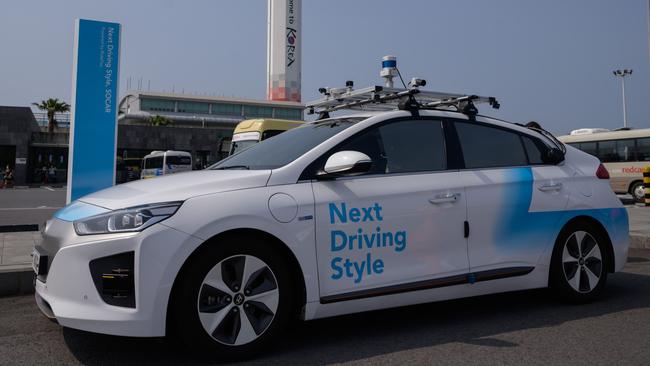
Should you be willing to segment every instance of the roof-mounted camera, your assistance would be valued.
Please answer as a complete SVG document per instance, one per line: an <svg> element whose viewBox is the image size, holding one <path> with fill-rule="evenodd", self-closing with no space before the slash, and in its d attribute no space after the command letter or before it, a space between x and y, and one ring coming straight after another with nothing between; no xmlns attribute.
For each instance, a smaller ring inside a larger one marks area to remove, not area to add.
<svg viewBox="0 0 650 366"><path fill-rule="evenodd" d="M426 85L426 81L425 79L415 78L416 77L412 78L408 85L411 87L423 87Z"/></svg>

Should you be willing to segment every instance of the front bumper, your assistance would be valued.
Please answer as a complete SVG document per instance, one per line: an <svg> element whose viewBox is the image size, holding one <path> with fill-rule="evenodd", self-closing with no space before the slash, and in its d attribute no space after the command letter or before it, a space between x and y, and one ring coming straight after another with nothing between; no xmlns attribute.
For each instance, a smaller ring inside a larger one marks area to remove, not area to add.
<svg viewBox="0 0 650 366"><path fill-rule="evenodd" d="M43 315L50 320L58 323L49 304L46 300L45 300L39 295L38 291L35 291L35 299L37 306ZM35 284L36 287L39 284Z"/></svg>
<svg viewBox="0 0 650 366"><path fill-rule="evenodd" d="M47 276L38 276L35 282L35 293L37 305L48 318L53 318L63 326L99 333L128 336L164 336L167 305L172 286L177 273L189 252L200 244L198 239L161 224L154 225L138 233L80 236L76 236L71 222L53 219L44 233L43 245L50 259ZM135 307L109 305L101 296L91 274L90 262L95 259L127 252L134 252L134 285Z"/></svg>

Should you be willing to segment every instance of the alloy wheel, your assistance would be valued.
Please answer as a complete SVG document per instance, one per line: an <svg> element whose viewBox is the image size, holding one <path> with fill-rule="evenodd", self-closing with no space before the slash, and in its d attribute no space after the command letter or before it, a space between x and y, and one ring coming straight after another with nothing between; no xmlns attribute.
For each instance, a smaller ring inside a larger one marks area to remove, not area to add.
<svg viewBox="0 0 650 366"><path fill-rule="evenodd" d="M585 231L576 231L568 237L563 249L562 260L564 275L566 280L573 289L580 293L590 293L598 284L602 275L603 268L601 251L597 242L592 235Z"/></svg>
<svg viewBox="0 0 650 366"><path fill-rule="evenodd" d="M226 258L215 265L206 275L201 285L197 303L197 308L201 324L206 332L215 340L225 345L236 346L247 344L261 336L271 324L277 311L279 302L279 291L276 278L272 270L265 262L254 256L248 255L237 255Z"/></svg>
<svg viewBox="0 0 650 366"><path fill-rule="evenodd" d="M643 202L645 197L645 192L644 185L640 184L637 184L632 193L634 197L637 202Z"/></svg>

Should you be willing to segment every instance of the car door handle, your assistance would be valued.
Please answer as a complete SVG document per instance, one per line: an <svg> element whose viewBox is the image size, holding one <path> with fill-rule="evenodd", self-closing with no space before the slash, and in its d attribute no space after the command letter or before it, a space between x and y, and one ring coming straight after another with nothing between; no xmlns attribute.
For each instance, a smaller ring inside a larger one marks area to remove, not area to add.
<svg viewBox="0 0 650 366"><path fill-rule="evenodd" d="M433 198L428 200L430 201L429 202L433 204L450 203L457 201L460 196L460 193L446 193L448 194L443 194L437 195Z"/></svg>
<svg viewBox="0 0 650 366"><path fill-rule="evenodd" d="M545 184L538 186L538 190L543 191L541 192L557 191L561 189L562 187L562 183L555 183L551 184Z"/></svg>

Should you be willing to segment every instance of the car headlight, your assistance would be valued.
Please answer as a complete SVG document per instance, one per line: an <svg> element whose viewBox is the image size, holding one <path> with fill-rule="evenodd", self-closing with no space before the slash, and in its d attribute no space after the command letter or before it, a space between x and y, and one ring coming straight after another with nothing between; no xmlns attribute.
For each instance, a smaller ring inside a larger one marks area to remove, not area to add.
<svg viewBox="0 0 650 366"><path fill-rule="evenodd" d="M77 234L83 235L130 232L140 231L154 224L162 221L172 216L177 210L181 206L182 202L166 202L133 207L109 212L74 221L74 227Z"/></svg>

